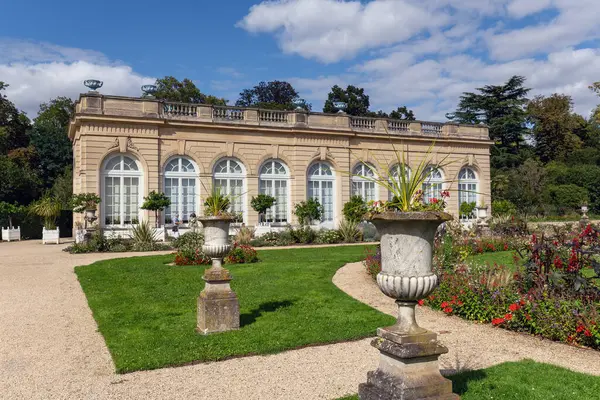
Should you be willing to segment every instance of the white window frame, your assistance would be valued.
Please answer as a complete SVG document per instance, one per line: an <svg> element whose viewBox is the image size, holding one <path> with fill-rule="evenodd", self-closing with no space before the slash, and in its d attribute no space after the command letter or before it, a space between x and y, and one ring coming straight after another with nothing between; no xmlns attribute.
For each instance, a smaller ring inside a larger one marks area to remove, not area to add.
<svg viewBox="0 0 600 400"><path fill-rule="evenodd" d="M372 201L378 201L378 186L375 181L363 178L366 177L376 179L375 167L369 163L359 163L352 169L351 186L351 196L357 195L361 196L363 200L367 202ZM369 191L372 191L372 196L369 196Z"/></svg>
<svg viewBox="0 0 600 400"><path fill-rule="evenodd" d="M429 170L432 170L428 178L424 181L422 185L423 199L423 203L429 204L431 198L436 198L441 201L441 192L445 190L444 179L444 174L441 168L429 165L431 166L426 166L425 173L427 176ZM440 175L435 176L433 175L437 173Z"/></svg>
<svg viewBox="0 0 600 400"><path fill-rule="evenodd" d="M242 180L242 192L240 195L241 210L243 222L247 222L247 203L246 199L247 187L247 172L245 165L238 159L229 157L219 159L214 165L212 176L212 184L214 188L217 180L226 180L226 189L224 194L230 195L231 189L231 180ZM241 168L242 173L234 173L228 172L224 173L220 172L216 172L216 170L223 162L227 162L227 170L229 171L231 162L237 163ZM232 205L237 199L231 198Z"/></svg>
<svg viewBox="0 0 600 400"><path fill-rule="evenodd" d="M460 217L460 207L462 203L469 202L474 202L477 207L479 200L479 179L477 171L473 168L469 167L464 167L459 171L458 178L458 213ZM470 171L473 177L468 176Z"/></svg>
<svg viewBox="0 0 600 400"><path fill-rule="evenodd" d="M310 193L310 182L319 182L318 196L312 196L312 198L316 198L323 207L326 207L322 197L323 189L323 182L331 182L332 198L331 220L325 220L325 208L320 225L325 227L329 227L333 228L336 218L336 203L337 199L336 182L336 171L330 163L322 161L311 163L307 169L307 199L311 198ZM328 167L331 171L331 175L322 175L323 167L324 166ZM309 175L314 166L318 166L319 175Z"/></svg>
<svg viewBox="0 0 600 400"><path fill-rule="evenodd" d="M267 194L262 188L262 182L270 181L272 189L274 190L277 181L285 181L286 188L285 193L285 204L282 205L278 200L267 212L266 215L267 223L271 224L284 223L289 223L291 219L291 197L290 182L291 175L288 166L282 161L278 159L269 159L260 166L258 188L260 194ZM269 164L271 164L271 171L275 172L275 165L279 164L285 169L285 174L279 174L273 173L269 174L263 173L263 169ZM285 221L275 221L278 211L281 207L285 207ZM270 195L276 198L277 197L273 191ZM268 221L270 217L273 221Z"/></svg>
<svg viewBox="0 0 600 400"><path fill-rule="evenodd" d="M396 163L389 168L389 173L388 177L390 178L390 184L392 179L398 181L400 174L400 163ZM407 172L408 176L407 178L410 179L412 172L411 168L408 165L404 164L405 171ZM393 199L394 195L391 191L388 191L388 201L391 201Z"/></svg>
<svg viewBox="0 0 600 400"><path fill-rule="evenodd" d="M199 169L197 164L190 158L181 156L176 156L171 158L164 164L163 171L163 189L166 195L167 183L167 179L173 179L177 180L177 208L179 217L181 222L185 223L184 215L182 215L183 197L183 188L182 179L194 179L194 187L195 191L194 198L194 206L192 212L199 214L200 185L199 178ZM195 171L190 172L188 171L182 173L182 165L184 160L190 162ZM178 162L178 171L167 171L167 167L176 159ZM167 210L172 208L173 204L173 200L171 205L163 211L162 222L166 225L167 215Z"/></svg>
<svg viewBox="0 0 600 400"><path fill-rule="evenodd" d="M142 211L140 208L143 200L144 186L144 174L141 164L137 158L130 154L122 154L120 153L106 158L101 166L101 171L100 175L101 179L101 216L101 227L114 227L123 228L132 224L124 224L125 216L125 203L124 199L125 195L125 178L138 178L138 210L137 214L138 224L142 219ZM108 201L106 201L106 177L119 178L120 185L119 194L119 206L120 210L119 217L119 224L107 224L106 221ZM107 171L106 167L114 158L119 158L120 170L113 170ZM124 170L124 162L125 158L129 158L135 162L137 170Z"/></svg>

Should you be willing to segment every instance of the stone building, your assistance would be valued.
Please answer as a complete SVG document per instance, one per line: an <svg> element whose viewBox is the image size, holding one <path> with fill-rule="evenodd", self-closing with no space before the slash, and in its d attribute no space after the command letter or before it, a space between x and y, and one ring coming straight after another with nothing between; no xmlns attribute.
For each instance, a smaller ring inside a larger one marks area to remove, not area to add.
<svg viewBox="0 0 600 400"><path fill-rule="evenodd" d="M161 216L161 223L169 224L176 215L185 223L192 212L201 213L204 200L215 183L232 195L232 209L240 214L246 224L257 225L259 216L250 206L250 199L261 192L276 196L277 203L268 213L267 220L271 225L295 223L296 219L292 212L294 204L310 197L316 197L324 207L322 227L334 227L342 218L342 207L352 194L359 194L369 200L389 199L388 190L353 175L371 173L359 160L368 162L382 175L389 171L397 174L398 152L404 151L407 168L415 168L433 143L433 160L448 163L443 169L435 172L424 188L427 198L439 196L440 190L449 190L451 194L447 210L457 216L461 201L490 204L490 172L488 127L449 123L391 120L299 111L281 111L162 102L151 98L116 97L90 92L80 96L69 131L74 153L74 193L95 192L103 198L98 211L100 227L123 230L142 219L154 223L153 213L138 209L144 198L151 190L165 192L173 203Z"/></svg>

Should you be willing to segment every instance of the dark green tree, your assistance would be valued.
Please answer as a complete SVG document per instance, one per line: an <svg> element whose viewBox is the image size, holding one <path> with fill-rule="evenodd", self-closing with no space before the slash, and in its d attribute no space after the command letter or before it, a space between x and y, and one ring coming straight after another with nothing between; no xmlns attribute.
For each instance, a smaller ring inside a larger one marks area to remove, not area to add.
<svg viewBox="0 0 600 400"><path fill-rule="evenodd" d="M254 107L270 109L288 110L292 110L296 107L293 103L299 96L297 92L290 83L283 81L271 81L269 82L262 82L250 89L244 89L240 94L240 96L236 103L236 106L245 107ZM310 104L307 104L307 108L310 109Z"/></svg>
<svg viewBox="0 0 600 400"><path fill-rule="evenodd" d="M58 176L64 174L65 170L72 166L72 145L68 135L68 128L71 117L74 111L74 103L70 98L64 97L59 97L46 103L41 103L38 115L34 120L33 128L30 134L31 145L35 148L37 156L37 162L31 165L38 170L39 175L47 188L51 187Z"/></svg>
<svg viewBox="0 0 600 400"><path fill-rule="evenodd" d="M203 94L196 86L192 80L185 78L181 81L172 76L168 76L156 80L157 91L154 95L155 98L166 101L186 103L194 103L218 105L227 105L227 100L210 95Z"/></svg>
<svg viewBox="0 0 600 400"><path fill-rule="evenodd" d="M546 172L543 166L540 162L533 159L528 159L519 167L509 171L509 182L506 191L506 199L512 202L522 214L529 214L538 212L543 203L542 193L546 183Z"/></svg>
<svg viewBox="0 0 600 400"><path fill-rule="evenodd" d="M323 108L323 112L328 113L335 113L338 111L333 104L335 102L345 102L347 105L345 112L350 115L357 116L370 116L369 106L370 106L369 96L364 93L364 89L350 85L345 89L338 86L334 85L328 95L328 99L326 100Z"/></svg>
<svg viewBox="0 0 600 400"><path fill-rule="evenodd" d="M39 196L42 183L35 171L31 169L28 165L20 165L8 156L0 155L0 200L11 203L28 204L34 200Z"/></svg>
<svg viewBox="0 0 600 400"><path fill-rule="evenodd" d="M2 93L9 85L0 80L0 155L6 154L11 150L18 148L27 147L29 143L29 139L27 133L30 126L30 122L26 115L19 111L13 103Z"/></svg>
<svg viewBox="0 0 600 400"><path fill-rule="evenodd" d="M413 111L408 109L407 108L406 106L402 106L393 111L389 114L389 118L392 119L396 119L413 121L416 120L415 116Z"/></svg>
<svg viewBox="0 0 600 400"><path fill-rule="evenodd" d="M479 93L466 92L461 96L459 104L455 112L447 114L447 118L457 123L476 124L483 123L489 126L490 138L496 142L495 147L492 151L492 167L500 167L499 158L511 156L516 158L524 141L524 137L527 133L525 106L528 102L527 95L530 89L524 87L525 78L521 76L513 76L504 85L488 85L476 89Z"/></svg>
<svg viewBox="0 0 600 400"><path fill-rule="evenodd" d="M582 140L574 131L581 129L580 125L586 121L572 113L573 102L569 95L555 94L548 97L537 96L528 103L527 110L528 120L533 126L532 132L535 140L535 146L536 152L542 162L548 162L554 160L561 161L565 161L569 154L582 147Z"/></svg>

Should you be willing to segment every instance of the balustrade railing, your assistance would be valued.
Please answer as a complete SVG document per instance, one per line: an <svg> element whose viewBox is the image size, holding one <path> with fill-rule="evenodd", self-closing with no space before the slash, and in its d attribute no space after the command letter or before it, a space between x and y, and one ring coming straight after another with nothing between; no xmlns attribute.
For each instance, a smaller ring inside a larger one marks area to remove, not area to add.
<svg viewBox="0 0 600 400"><path fill-rule="evenodd" d="M388 130L394 132L405 132L409 131L409 129L410 123L406 121L400 120L388 120L387 123Z"/></svg>
<svg viewBox="0 0 600 400"><path fill-rule="evenodd" d="M244 110L240 108L222 107L213 107L213 118L216 120L236 120L234 121L244 120Z"/></svg>
<svg viewBox="0 0 600 400"><path fill-rule="evenodd" d="M170 116L197 116L197 108L195 105L176 103L165 103L163 107L164 113Z"/></svg>
<svg viewBox="0 0 600 400"><path fill-rule="evenodd" d="M283 123L287 123L287 115L288 113L283 111L263 110L259 110L259 121L270 122Z"/></svg>
<svg viewBox="0 0 600 400"><path fill-rule="evenodd" d="M442 131L443 124L433 123L421 123L421 128L422 132L426 134L439 135L443 132Z"/></svg>
<svg viewBox="0 0 600 400"><path fill-rule="evenodd" d="M359 117L351 117L351 119L350 123L352 128L362 129L369 130L374 130L375 128L375 124L376 120L375 119Z"/></svg>

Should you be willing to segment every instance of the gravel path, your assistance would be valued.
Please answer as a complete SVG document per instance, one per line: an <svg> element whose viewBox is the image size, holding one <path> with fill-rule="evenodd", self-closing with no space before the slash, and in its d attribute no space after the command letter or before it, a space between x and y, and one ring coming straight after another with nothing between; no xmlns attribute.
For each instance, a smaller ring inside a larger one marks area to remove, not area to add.
<svg viewBox="0 0 600 400"><path fill-rule="evenodd" d="M70 255L61 251L64 245L41 245L38 240L13 243L0 243L0 398L13 399L298 399L331 399L356 392L358 384L366 379L366 371L376 368L377 354L369 344L369 339L353 342L307 348L274 355L242 358L219 362L117 375L108 351L96 325L73 270L73 266L86 264L103 259L144 255L136 253ZM456 368L455 355L459 348L461 365L475 368L500 362L528 357L565 366L577 370L600 374L600 357L597 353L525 337L484 326L474 325L424 309L420 311L422 324L439 332L446 331L440 337L454 352L444 360L450 368ZM392 301L383 296L363 272L360 264L350 264L336 273L334 282L344 290L356 297L385 311L395 312Z"/></svg>
<svg viewBox="0 0 600 400"><path fill-rule="evenodd" d="M477 324L424 307L417 307L417 320L421 326L439 334L439 340L450 349L448 354L441 357L441 368L452 372L465 369L478 369L509 361L516 361L527 358L540 362L555 364L572 370L600 376L600 351L582 349L571 346L505 330L487 325ZM366 274L362 263L351 263L338 270L333 279L334 284L353 297L383 312L396 316L397 308L393 300L383 295L371 278Z"/></svg>
<svg viewBox="0 0 600 400"><path fill-rule="evenodd" d="M25 241L13 243L0 243L0 399L243 399L333 399L356 391L359 383L365 379L367 371L374 368L377 362L377 356L368 340L307 348L274 355L241 358L219 362L117 375L102 336L96 331L97 327L73 270L74 266L87 264L103 259L144 255L140 253L94 254L70 255L60 250L66 245L41 245L41 241Z"/></svg>

